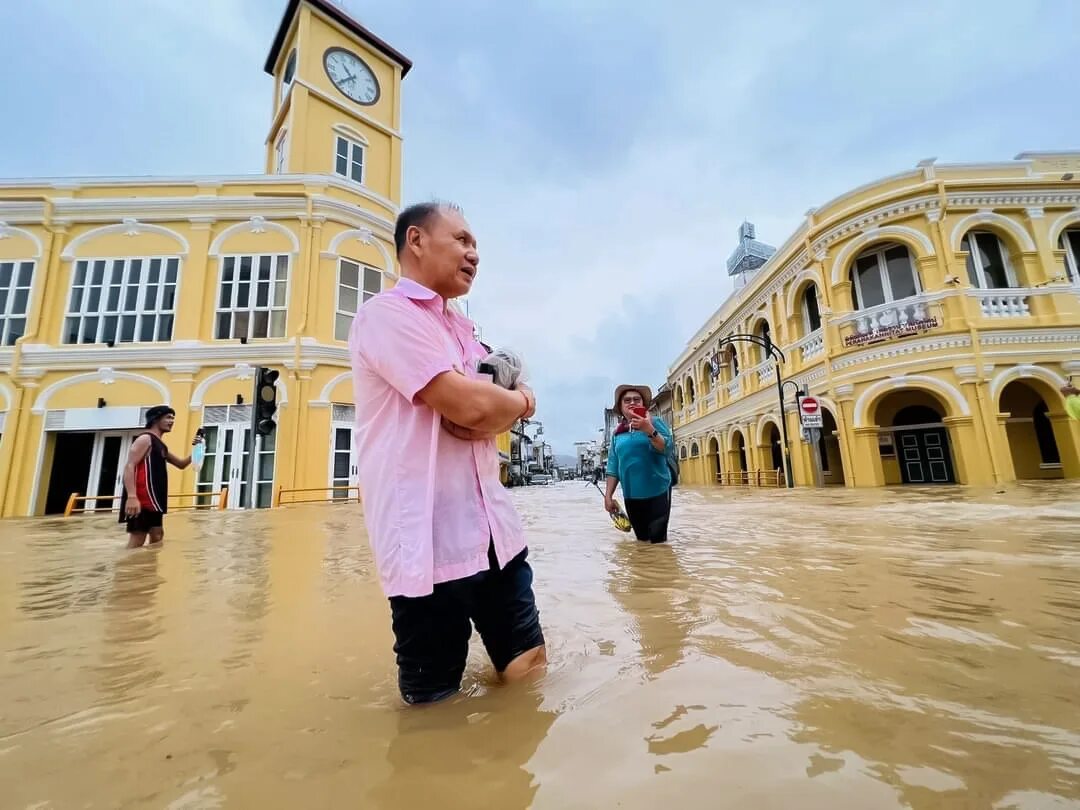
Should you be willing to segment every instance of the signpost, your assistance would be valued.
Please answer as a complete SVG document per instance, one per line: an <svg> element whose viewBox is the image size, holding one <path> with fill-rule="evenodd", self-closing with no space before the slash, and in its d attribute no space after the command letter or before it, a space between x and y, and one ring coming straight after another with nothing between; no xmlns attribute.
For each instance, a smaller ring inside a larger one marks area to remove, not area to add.
<svg viewBox="0 0 1080 810"><path fill-rule="evenodd" d="M823 422L820 404L816 398L811 396L804 396L799 399L800 422L803 428L820 430L823 426Z"/></svg>
<svg viewBox="0 0 1080 810"><path fill-rule="evenodd" d="M820 455L821 449L820 441L823 421L820 403L816 398L808 395L804 395L798 398L798 406L801 426L808 441L814 476L815 487L823 487L823 478Z"/></svg>

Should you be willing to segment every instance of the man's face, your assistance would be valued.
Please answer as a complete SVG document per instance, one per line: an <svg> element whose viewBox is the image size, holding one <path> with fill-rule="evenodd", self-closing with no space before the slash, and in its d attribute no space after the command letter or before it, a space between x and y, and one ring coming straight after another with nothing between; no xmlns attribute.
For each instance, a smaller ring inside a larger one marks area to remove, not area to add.
<svg viewBox="0 0 1080 810"><path fill-rule="evenodd" d="M167 414L158 420L158 426L162 433L167 433L172 431L175 421L175 416L171 414Z"/></svg>
<svg viewBox="0 0 1080 810"><path fill-rule="evenodd" d="M415 245L410 241L410 247L416 251L420 271L431 289L447 300L466 295L470 290L478 271L479 258L476 240L463 216L457 211L442 209L419 232Z"/></svg>

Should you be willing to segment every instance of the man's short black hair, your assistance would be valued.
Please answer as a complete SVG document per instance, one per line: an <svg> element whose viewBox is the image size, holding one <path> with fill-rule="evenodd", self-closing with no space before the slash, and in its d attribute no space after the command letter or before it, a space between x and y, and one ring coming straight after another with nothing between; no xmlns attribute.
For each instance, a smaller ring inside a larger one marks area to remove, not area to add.
<svg viewBox="0 0 1080 810"><path fill-rule="evenodd" d="M160 419L167 415L171 415L175 416L175 411L170 407L166 405L158 405L148 409L145 416L145 428L151 428Z"/></svg>
<svg viewBox="0 0 1080 810"><path fill-rule="evenodd" d="M399 257L404 250L406 237L409 228L414 226L423 227L427 225L433 217L446 210L461 213L460 207L452 203L436 201L430 201L411 205L399 213L395 225L394 237L396 253Z"/></svg>

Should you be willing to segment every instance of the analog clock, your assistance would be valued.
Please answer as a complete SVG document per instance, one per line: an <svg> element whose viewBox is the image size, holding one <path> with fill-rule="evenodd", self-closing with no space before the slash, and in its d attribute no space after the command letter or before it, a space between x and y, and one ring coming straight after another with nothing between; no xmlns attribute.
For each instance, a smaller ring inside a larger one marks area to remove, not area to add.
<svg viewBox="0 0 1080 810"><path fill-rule="evenodd" d="M377 102L380 96L380 88L374 73L362 59L351 51L335 47L327 50L324 56L324 66L327 74L336 88L347 97L358 104L371 105Z"/></svg>

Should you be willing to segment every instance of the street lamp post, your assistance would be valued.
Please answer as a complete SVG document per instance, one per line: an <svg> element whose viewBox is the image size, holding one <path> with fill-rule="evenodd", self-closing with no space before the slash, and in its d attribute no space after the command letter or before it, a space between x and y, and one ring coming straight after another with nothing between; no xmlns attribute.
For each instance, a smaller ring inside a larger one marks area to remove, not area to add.
<svg viewBox="0 0 1080 810"><path fill-rule="evenodd" d="M791 466L790 447L784 409L784 383L781 372L781 363L786 362L786 357L782 351L774 345L768 337L741 333L737 333L724 338L718 344L718 350L735 342L744 342L753 344L763 349L774 362L775 374L780 410L780 417L784 447L785 475L787 488L794 488L793 474Z"/></svg>

